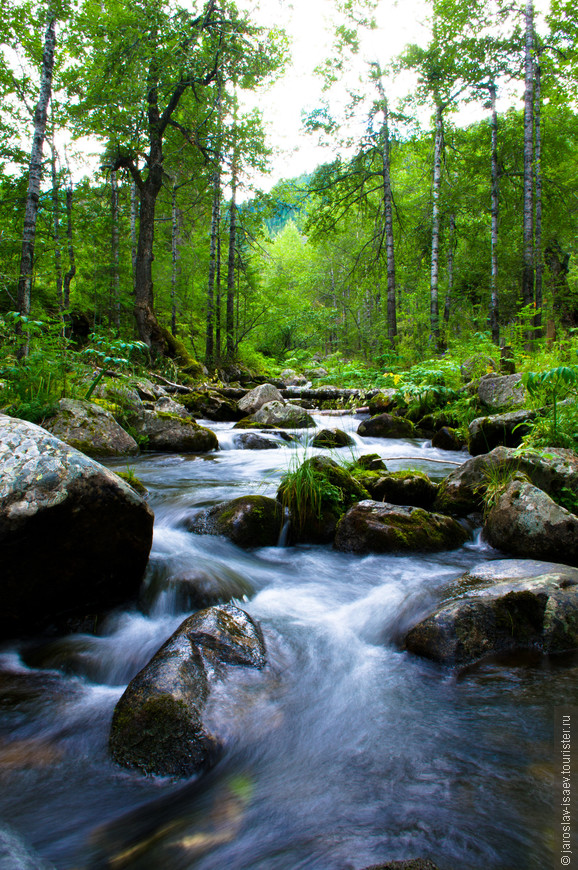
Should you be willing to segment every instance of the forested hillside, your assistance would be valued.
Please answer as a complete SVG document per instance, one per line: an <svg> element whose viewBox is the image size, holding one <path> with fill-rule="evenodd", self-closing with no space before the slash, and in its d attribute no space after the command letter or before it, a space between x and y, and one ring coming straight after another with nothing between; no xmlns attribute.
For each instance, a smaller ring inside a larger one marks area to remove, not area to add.
<svg viewBox="0 0 578 870"><path fill-rule="evenodd" d="M435 0L430 4L429 45L411 45L388 63L364 58L358 47L371 25L371 6L335 5L335 42L330 57L319 57L319 76L325 76L328 100L305 118L305 131L295 130L296 143L306 135L323 139L330 159L309 175L281 181L265 194L253 189L253 179L273 161L259 110L246 111L246 96L285 74L291 46L281 29L263 27L239 5L211 1L194 9L143 0L126 7L115 3L12 3L3 16L0 76L1 338L5 352L23 359L40 347L47 354L52 344L81 348L91 335L145 343L157 365L167 356L189 366L195 359L221 378L235 362L270 371L287 362L326 358L329 370L397 371L449 350L461 356L507 344L523 359L555 344L556 362L575 363L578 316L577 230L578 214L577 22L573 3L554 0L547 18L535 16L531 1L518 7L467 0ZM336 87L342 87L339 109L331 101ZM89 152L93 173L81 174Z"/></svg>

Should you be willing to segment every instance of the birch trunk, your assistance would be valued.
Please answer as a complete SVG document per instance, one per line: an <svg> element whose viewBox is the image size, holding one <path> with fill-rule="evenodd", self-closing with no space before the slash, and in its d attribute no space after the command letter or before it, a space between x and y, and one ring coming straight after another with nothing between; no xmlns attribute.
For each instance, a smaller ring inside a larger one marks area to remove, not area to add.
<svg viewBox="0 0 578 870"><path fill-rule="evenodd" d="M447 291L445 299L443 320L446 326L449 322L453 289L454 261L455 218L452 213L449 223L449 239L447 263L448 263L448 282Z"/></svg>
<svg viewBox="0 0 578 870"><path fill-rule="evenodd" d="M36 225L42 169L42 155L46 129L48 106L51 94L55 56L56 34L56 18L51 14L45 33L40 84L39 98L34 113L34 131L29 166L29 177L25 208L17 302L19 313L25 317L30 311ZM25 356L28 352L28 345L26 341L18 356Z"/></svg>
<svg viewBox="0 0 578 870"><path fill-rule="evenodd" d="M217 233L216 275L215 278L215 357L217 362L220 362L221 358L222 339L221 332L221 253L221 248L220 227Z"/></svg>
<svg viewBox="0 0 578 870"><path fill-rule="evenodd" d="M539 338L542 334L543 274L542 239L542 185L541 162L541 83L540 50L537 45L535 72L534 117L534 172L535 194L535 301L536 311L534 325L534 335Z"/></svg>
<svg viewBox="0 0 578 870"><path fill-rule="evenodd" d="M137 247L136 220L138 208L138 196L136 183L133 179L131 183L130 216L130 228L131 250L132 276L133 295L135 293L136 283L136 269Z"/></svg>
<svg viewBox="0 0 578 870"><path fill-rule="evenodd" d="M438 289L439 281L439 249L440 215L441 171L443 139L443 108L438 105L436 109L434 147L433 183L432 198L432 240L431 263L430 298L430 320L432 337L437 348L440 336L439 327Z"/></svg>
<svg viewBox="0 0 578 870"><path fill-rule="evenodd" d="M51 152L52 199L54 248L55 270L58 302L60 310L63 311L63 289L62 266L61 241L60 234L60 195L56 162L57 155L54 143L53 133L50 144Z"/></svg>
<svg viewBox="0 0 578 870"><path fill-rule="evenodd" d="M383 196L387 268L387 314L388 338L393 346L397 333L396 306L395 261L393 223L393 203L391 181L391 175L388 102L381 79L378 79L378 86L383 108L383 121L381 133L381 150L382 162Z"/></svg>
<svg viewBox="0 0 578 870"><path fill-rule="evenodd" d="M496 88L493 82L490 86L491 114L491 293L489 318L493 344L500 346L499 313L498 276L498 262L497 258L498 244L499 196L499 175L497 141L498 129L498 122L496 106Z"/></svg>
<svg viewBox="0 0 578 870"><path fill-rule="evenodd" d="M232 169L230 214L227 280L226 323L226 355L229 362L233 361L235 354L234 325L235 297L235 265L237 208L236 203L237 172L235 155L234 155Z"/></svg>
<svg viewBox="0 0 578 870"><path fill-rule="evenodd" d="M523 260L522 297L524 306L530 306L534 301L534 261L533 238L533 90L534 71L533 66L533 0L527 0L525 11L525 86L524 109L524 170L523 193Z"/></svg>

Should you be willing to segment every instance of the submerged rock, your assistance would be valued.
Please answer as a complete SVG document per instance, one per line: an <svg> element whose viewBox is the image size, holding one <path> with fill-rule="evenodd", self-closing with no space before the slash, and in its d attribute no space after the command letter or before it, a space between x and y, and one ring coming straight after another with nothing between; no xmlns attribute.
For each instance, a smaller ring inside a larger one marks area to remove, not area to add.
<svg viewBox="0 0 578 870"><path fill-rule="evenodd" d="M63 624L67 618L112 607L136 595L145 569L152 541L153 514L145 500L115 474L34 424L0 415L0 637L28 634L52 623Z"/></svg>
<svg viewBox="0 0 578 870"><path fill-rule="evenodd" d="M428 512L420 508L389 504L370 500L366 500L354 505L340 521L337 527L335 539L335 548L342 551L360 553L380 553L400 551L420 551L431 552L460 547L469 537L467 530L456 521L447 516Z"/></svg>
<svg viewBox="0 0 578 870"><path fill-rule="evenodd" d="M90 456L101 457L123 455L133 455L139 452L138 443L118 423L109 411L92 402L64 398L59 401L56 415L45 421L44 428L62 441Z"/></svg>
<svg viewBox="0 0 578 870"><path fill-rule="evenodd" d="M262 669L266 663L265 645L260 627L243 611L231 604L207 609L187 618L150 661L130 683L115 707L111 728L109 746L113 758L121 765L137 769L144 773L187 778L213 765L223 747L223 741L213 714L209 723L206 716L206 707L213 690L229 676L235 667Z"/></svg>
<svg viewBox="0 0 578 870"><path fill-rule="evenodd" d="M387 413L383 413L378 415L360 423L357 431L360 435L368 437L399 438L413 437L415 434L415 428L412 422L408 419Z"/></svg>
<svg viewBox="0 0 578 870"><path fill-rule="evenodd" d="M501 560L495 569L491 566L464 575L462 581L469 590L465 596L442 605L408 632L405 638L405 648L411 652L448 665L467 665L488 655L508 652L520 649L534 649L546 653L564 652L578 648L578 571L565 565L529 562L528 576L519 576L519 571L523 572L525 563Z"/></svg>
<svg viewBox="0 0 578 870"><path fill-rule="evenodd" d="M325 448L330 449L348 446L355 444L354 439L345 432L339 429L324 429L315 434L310 446L317 448Z"/></svg>
<svg viewBox="0 0 578 870"><path fill-rule="evenodd" d="M538 559L551 560L562 557L567 564L578 565L578 517L555 502L542 490L536 487L523 475L518 473L503 490L486 516L483 534L491 545L507 553Z"/></svg>
<svg viewBox="0 0 578 870"><path fill-rule="evenodd" d="M228 603L235 599L241 600L254 595L254 590L248 580L227 566L221 565L212 570L192 569L169 574L160 566L148 568L145 588L141 592L140 603L148 611L161 594L166 593L175 612L189 612L220 604Z"/></svg>
<svg viewBox="0 0 578 870"><path fill-rule="evenodd" d="M257 450L270 449L277 449L281 447L280 442L272 438L267 438L256 433L249 432L236 435L234 438L234 445L243 449Z"/></svg>
<svg viewBox="0 0 578 870"><path fill-rule="evenodd" d="M223 535L240 547L244 548L277 546L284 520L283 509L277 500L259 495L246 495L201 511L185 522L185 526L189 531L199 534Z"/></svg>
<svg viewBox="0 0 578 870"><path fill-rule="evenodd" d="M438 429L433 436L432 441L432 447L438 449L450 451L460 451L466 444L465 440L456 429L449 426L442 426L442 428Z"/></svg>

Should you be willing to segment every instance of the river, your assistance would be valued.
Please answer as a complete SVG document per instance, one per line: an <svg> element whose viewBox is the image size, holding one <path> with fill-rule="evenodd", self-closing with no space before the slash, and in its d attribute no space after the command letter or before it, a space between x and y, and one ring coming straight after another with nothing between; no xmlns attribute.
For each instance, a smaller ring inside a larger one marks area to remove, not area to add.
<svg viewBox="0 0 578 870"><path fill-rule="evenodd" d="M94 633L13 643L0 649L0 816L56 868L122 868L176 870L357 870L389 859L428 856L443 870L543 870L558 863L552 709L562 699L576 698L575 661L567 657L540 660L529 657L506 663L486 661L459 674L399 650L399 639L466 568L501 556L476 537L460 550L438 554L354 556L311 545L242 551L226 540L184 532L179 524L187 512L250 492L274 496L282 472L312 450L301 444L260 451L236 449L231 424L207 424L217 432L222 450L203 456L143 455L129 462L149 490L155 521L154 542L140 609L115 612ZM221 725L227 736L227 750L213 772L195 783L147 777L116 767L106 752L112 710L127 684L186 616L169 580L192 570L246 593L237 603L262 624L269 658L267 669L239 679L232 699L221 698ZM440 479L467 456L437 451L422 442L356 438L356 446L335 451L343 456L378 451L392 471L412 464ZM356 418L318 418L318 424L356 431ZM122 471L127 462L114 461L108 465Z"/></svg>

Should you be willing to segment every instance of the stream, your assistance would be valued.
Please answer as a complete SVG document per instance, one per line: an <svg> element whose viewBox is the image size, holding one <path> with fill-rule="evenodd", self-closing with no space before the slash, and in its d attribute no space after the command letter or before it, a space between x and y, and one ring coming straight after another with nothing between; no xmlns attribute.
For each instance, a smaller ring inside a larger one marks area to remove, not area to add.
<svg viewBox="0 0 578 870"><path fill-rule="evenodd" d="M0 648L0 816L54 868L162 870L356 870L392 859L428 856L443 870L538 870L559 865L553 708L558 702L577 703L574 659L521 657L507 662L486 661L459 674L399 650L403 632L427 613L449 583L474 564L503 557L476 537L460 550L432 555L348 555L324 546L305 545L242 551L227 540L183 532L181 519L193 510L251 492L274 496L283 470L315 452L300 442L266 450L236 450L232 424L201 423L216 431L222 450L204 456L144 454L129 463L148 489L155 516L154 542L139 609L117 611L96 627L96 633L13 643ZM228 749L213 771L196 781L178 782L123 770L107 757L108 730L115 704L129 682L188 614L169 579L193 571L241 592L237 602L263 627L269 663L265 670L240 677L230 698L222 698ZM391 471L413 465L439 480L468 456L438 451L421 441L354 438L357 445L330 454L380 453ZM359 419L316 417L318 425L356 431ZM115 470L126 470L126 460L106 463Z"/></svg>

